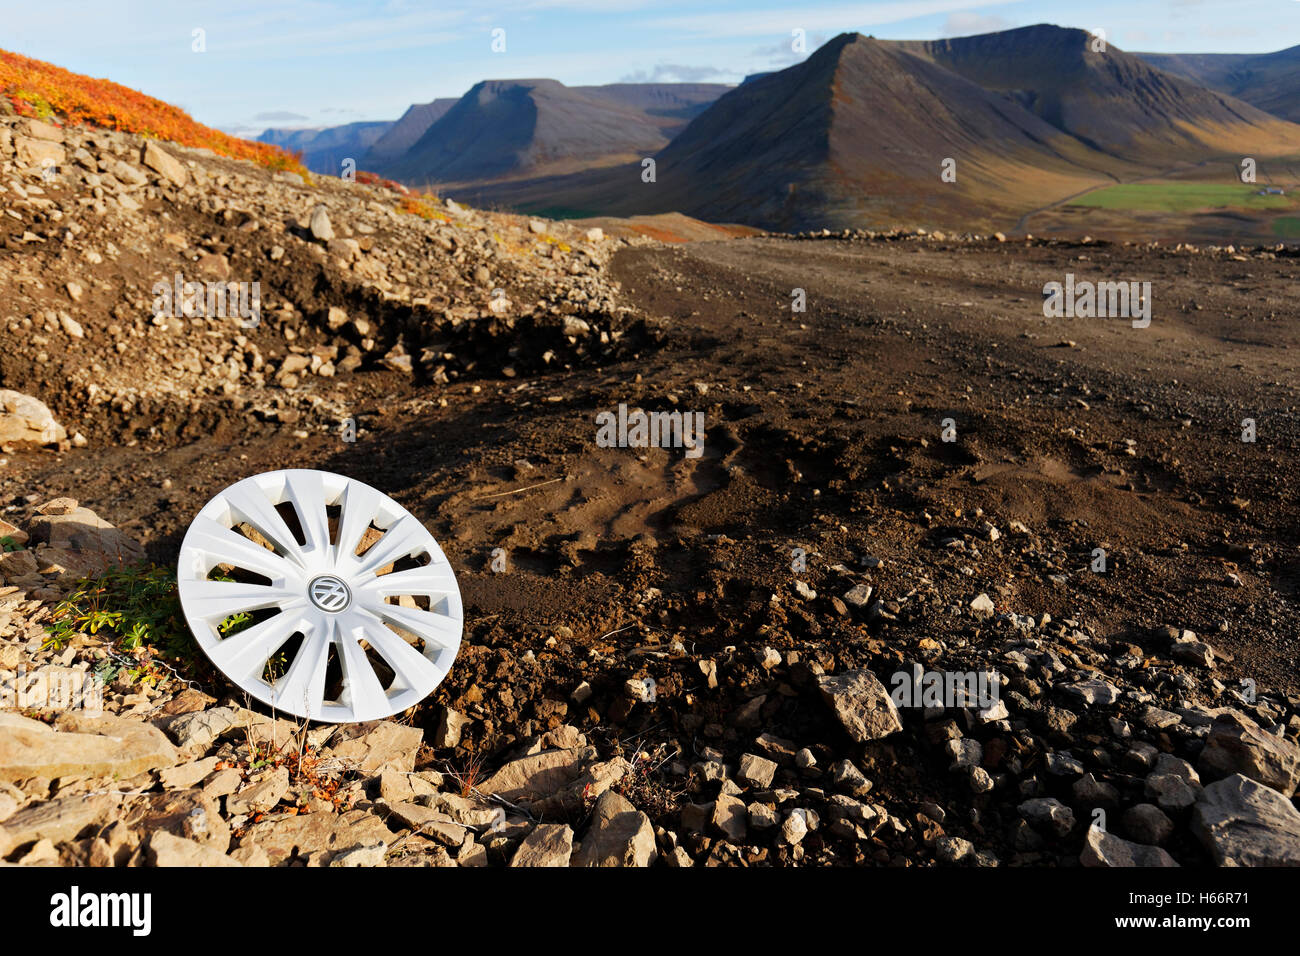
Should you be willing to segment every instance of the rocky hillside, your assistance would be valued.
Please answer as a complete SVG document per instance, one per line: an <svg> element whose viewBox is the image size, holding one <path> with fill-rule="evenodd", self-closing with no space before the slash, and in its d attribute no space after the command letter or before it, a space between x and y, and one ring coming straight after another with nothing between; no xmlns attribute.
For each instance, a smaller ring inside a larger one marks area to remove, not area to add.
<svg viewBox="0 0 1300 956"><path fill-rule="evenodd" d="M6 158L5 215L0 218L0 288L9 301L0 377L3 386L39 397L87 437L139 438L166 429L201 435L216 415L338 426L355 373L381 369L419 381L445 381L491 368L525 369L617 352L627 328L600 271L605 248L576 228L507 216L483 215L456 206L326 177L309 185L301 177L104 129L72 129L14 116L0 124L0 154ZM235 303L208 300L210 283L246 289L243 315ZM184 294L178 283L203 283L202 295Z"/></svg>

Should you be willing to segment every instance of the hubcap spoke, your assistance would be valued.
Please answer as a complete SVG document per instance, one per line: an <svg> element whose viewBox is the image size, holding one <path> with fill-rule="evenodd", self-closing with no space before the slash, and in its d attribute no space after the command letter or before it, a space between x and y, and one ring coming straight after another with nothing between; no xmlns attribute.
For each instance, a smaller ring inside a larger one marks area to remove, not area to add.
<svg viewBox="0 0 1300 956"><path fill-rule="evenodd" d="M303 623L301 615L295 614L292 609L285 609L273 617L224 639L208 652L212 663L235 682L242 685L248 681L261 679L267 663Z"/></svg>
<svg viewBox="0 0 1300 956"><path fill-rule="evenodd" d="M427 611L383 603L367 607L371 612L431 643L440 648L447 649L458 645L460 633L460 622L452 620L445 616Z"/></svg>
<svg viewBox="0 0 1300 956"><path fill-rule="evenodd" d="M387 565L416 553L426 547L426 542L432 540L427 531L417 520L408 514L404 514L401 519L393 524L375 544L358 559L358 571L363 574L376 572Z"/></svg>
<svg viewBox="0 0 1300 956"><path fill-rule="evenodd" d="M376 576L358 589L369 597L379 599L392 596L405 595L432 597L452 592L457 589L455 579L449 567L429 566Z"/></svg>
<svg viewBox="0 0 1300 956"><path fill-rule="evenodd" d="M358 720L378 719L390 713L387 695L373 667L358 643L364 635L364 619L352 615L339 622L339 648L347 698Z"/></svg>
<svg viewBox="0 0 1300 956"><path fill-rule="evenodd" d="M420 686L421 682L431 680L435 682L440 678L437 667L405 640L381 623L376 621L375 626L366 629L366 638L374 649L381 655L402 681L416 687Z"/></svg>
<svg viewBox="0 0 1300 956"><path fill-rule="evenodd" d="M272 694L274 705L301 716L310 716L318 714L324 698L324 689L328 659L330 625L317 624L311 627L306 635L301 647L283 678L274 684Z"/></svg>
<svg viewBox="0 0 1300 956"><path fill-rule="evenodd" d="M286 495L294 505L300 521L305 540L305 550L317 553L324 551L329 544L328 520L323 482L320 473L308 471L292 471L286 473Z"/></svg>
<svg viewBox="0 0 1300 956"><path fill-rule="evenodd" d="M187 612L204 620L219 621L234 615L266 608L284 606L285 602L297 601L298 596L296 592L284 586L272 586L234 582L202 580L186 582L182 592Z"/></svg>
<svg viewBox="0 0 1300 956"><path fill-rule="evenodd" d="M226 493L227 503L240 519L246 521L297 565L303 565L304 558L295 536L259 486L247 487L236 486L238 492L233 489Z"/></svg>
<svg viewBox="0 0 1300 956"><path fill-rule="evenodd" d="M248 538L207 518L199 516L191 526L190 533L194 538L191 544L214 555L221 555L224 559L220 563L227 564L263 575L275 581L293 573L293 566L278 554L254 542Z"/></svg>

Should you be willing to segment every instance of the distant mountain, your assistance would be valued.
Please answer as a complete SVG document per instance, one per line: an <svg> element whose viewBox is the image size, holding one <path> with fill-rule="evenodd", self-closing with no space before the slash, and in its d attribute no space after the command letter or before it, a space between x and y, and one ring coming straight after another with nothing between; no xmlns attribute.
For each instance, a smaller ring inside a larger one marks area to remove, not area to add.
<svg viewBox="0 0 1300 956"><path fill-rule="evenodd" d="M1192 80L1205 86L1231 95L1273 115L1295 122L1300 122L1300 45L1268 54L1163 54L1139 53L1134 55L1163 70Z"/></svg>
<svg viewBox="0 0 1300 956"><path fill-rule="evenodd" d="M339 126L307 129L267 129L258 138L258 142L269 143L294 152L301 152L304 165L311 171L328 175L340 175L343 159L350 158L356 161L359 168L365 168L362 159L376 141L394 124L390 121L376 122L357 122Z"/></svg>
<svg viewBox="0 0 1300 956"><path fill-rule="evenodd" d="M988 89L1009 96L1059 129L1104 152L1146 163L1175 162L1210 150L1221 153L1248 148L1260 150L1262 141L1279 133L1276 118L1241 101L1155 68L1141 58L1109 44L1104 52L1092 52L1088 33L1043 24L995 33L930 42L902 42L897 46L922 56Z"/></svg>
<svg viewBox="0 0 1300 956"><path fill-rule="evenodd" d="M631 160L654 153L728 87L717 84L624 84L571 88L551 79L487 80L476 85L425 130L401 157L391 161L380 171L409 184L418 185L490 180L533 174L555 174Z"/></svg>
<svg viewBox="0 0 1300 956"><path fill-rule="evenodd" d="M1300 155L1300 128L1228 96L1163 71L1115 47L1093 53L1085 31L1038 25L994 34L934 42L890 42L848 33L834 38L799 65L753 78L721 97L656 155L656 183L641 183L639 166L623 166L558 177L532 177L505 183L476 183L450 192L455 198L553 215L637 214L677 211L700 218L787 230L925 221L952 227L1000 223L1108 181L1130 180L1217 160L1229 172L1242 155ZM956 162L956 182L942 182L939 169L946 158Z"/></svg>
<svg viewBox="0 0 1300 956"><path fill-rule="evenodd" d="M423 136L425 132L457 102L457 98L440 98L424 104L414 104L371 145L361 164L363 168L377 172L384 172L391 163L399 159Z"/></svg>
<svg viewBox="0 0 1300 956"><path fill-rule="evenodd" d="M733 87L725 84L655 83L622 83L597 86L573 87L575 91L584 95L630 107L644 113L659 129L664 136L672 138L713 102Z"/></svg>

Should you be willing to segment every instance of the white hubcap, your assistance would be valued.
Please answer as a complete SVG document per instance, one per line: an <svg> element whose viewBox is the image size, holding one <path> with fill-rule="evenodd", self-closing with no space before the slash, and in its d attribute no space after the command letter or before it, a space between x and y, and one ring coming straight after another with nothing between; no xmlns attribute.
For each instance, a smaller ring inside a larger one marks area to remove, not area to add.
<svg viewBox="0 0 1300 956"><path fill-rule="evenodd" d="M178 567L180 601L189 627L214 665L244 692L278 710L313 720L348 722L382 719L415 705L434 690L447 673L458 651L463 623L462 605L454 573L434 538L410 513L385 495L360 482L324 471L286 470L251 476L222 491L201 510L184 537Z"/></svg>

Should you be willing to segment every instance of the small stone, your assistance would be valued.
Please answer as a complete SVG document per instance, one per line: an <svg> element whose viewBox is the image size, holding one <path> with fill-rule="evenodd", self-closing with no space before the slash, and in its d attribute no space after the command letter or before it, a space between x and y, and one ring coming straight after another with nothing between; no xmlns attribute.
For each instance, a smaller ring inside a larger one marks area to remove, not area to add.
<svg viewBox="0 0 1300 956"><path fill-rule="evenodd" d="M970 841L949 835L945 835L938 838L935 843L936 858L945 863L952 865L959 864L970 856L974 850L974 846Z"/></svg>
<svg viewBox="0 0 1300 956"><path fill-rule="evenodd" d="M1060 692L1069 699L1077 703L1087 706L1112 704L1119 699L1120 693L1119 689L1113 685L1099 678L1091 678L1071 684L1057 685Z"/></svg>
<svg viewBox="0 0 1300 956"><path fill-rule="evenodd" d="M354 847L340 852L330 860L329 867L354 868L360 867L371 868L384 866L387 850L387 846L382 842L378 841Z"/></svg>
<svg viewBox="0 0 1300 956"><path fill-rule="evenodd" d="M715 801L710 823L732 841L740 841L745 838L747 831L747 813L745 804L738 797L723 793Z"/></svg>
<svg viewBox="0 0 1300 956"><path fill-rule="evenodd" d="M782 824L780 835L780 842L787 845L798 845L806 835L809 829L807 811L801 808L795 808L790 810Z"/></svg>
<svg viewBox="0 0 1300 956"><path fill-rule="evenodd" d="M319 241L326 242L336 237L325 205L319 203L311 212L309 223L309 230L312 236Z"/></svg>
<svg viewBox="0 0 1300 956"><path fill-rule="evenodd" d="M573 831L569 826L562 824L539 824L522 840L510 862L511 868L534 867L569 867L573 847Z"/></svg>
<svg viewBox="0 0 1300 956"><path fill-rule="evenodd" d="M860 583L846 591L843 595L843 599L846 603L860 608L865 607L869 604L873 593L873 589L871 585L864 583Z"/></svg>
<svg viewBox="0 0 1300 956"><path fill-rule="evenodd" d="M779 823L779 816L774 808L764 803L755 803L748 806L748 826L753 829L768 829L775 826Z"/></svg>
<svg viewBox="0 0 1300 956"><path fill-rule="evenodd" d="M833 676L822 676L817 680L822 697L835 713L843 727L852 739L859 743L886 737L903 729L897 709L886 689L872 671L860 669Z"/></svg>
<svg viewBox="0 0 1300 956"><path fill-rule="evenodd" d="M434 746L441 749L454 748L459 745L464 729L471 723L471 719L448 707L443 707L433 741Z"/></svg>
<svg viewBox="0 0 1300 956"><path fill-rule="evenodd" d="M1086 837L1084 849L1080 855L1080 862L1084 867L1099 868L1166 867L1179 866L1167 852L1159 848L1126 841L1097 827L1090 827Z"/></svg>
<svg viewBox="0 0 1300 956"><path fill-rule="evenodd" d="M737 779L746 784L758 788L766 788L771 785L778 765L773 761L747 752L741 756L737 775Z"/></svg>
<svg viewBox="0 0 1300 956"><path fill-rule="evenodd" d="M1125 811L1122 818L1123 828L1127 835L1136 842L1154 846L1163 844L1173 832L1174 824L1161 809L1151 803L1143 803L1134 806Z"/></svg>
<svg viewBox="0 0 1300 956"><path fill-rule="evenodd" d="M188 171L184 165L165 151L153 141L149 140L144 145L142 150L141 161L144 166L153 170L176 186L184 186L188 179Z"/></svg>
<svg viewBox="0 0 1300 956"><path fill-rule="evenodd" d="M584 867L643 867L651 865L658 857L652 824L646 814L638 810L623 796L608 790L599 797L593 810L592 821L579 849L572 858L572 865Z"/></svg>
<svg viewBox="0 0 1300 956"><path fill-rule="evenodd" d="M1073 829L1075 822L1073 811L1055 798L1041 797L1027 800L1019 805L1018 810L1029 823L1041 829L1049 829L1059 836L1065 836Z"/></svg>
<svg viewBox="0 0 1300 956"><path fill-rule="evenodd" d="M994 788L995 782L990 774L982 767L970 767L968 774L968 783L972 792L977 794L991 792Z"/></svg>
<svg viewBox="0 0 1300 956"><path fill-rule="evenodd" d="M281 765L235 794L227 797L226 805L228 814L235 816L268 812L276 806L288 791L290 785L288 768Z"/></svg>
<svg viewBox="0 0 1300 956"><path fill-rule="evenodd" d="M832 768L832 780L837 786L858 797L864 796L871 791L873 784L852 761L846 758L836 763Z"/></svg>

